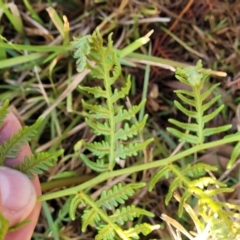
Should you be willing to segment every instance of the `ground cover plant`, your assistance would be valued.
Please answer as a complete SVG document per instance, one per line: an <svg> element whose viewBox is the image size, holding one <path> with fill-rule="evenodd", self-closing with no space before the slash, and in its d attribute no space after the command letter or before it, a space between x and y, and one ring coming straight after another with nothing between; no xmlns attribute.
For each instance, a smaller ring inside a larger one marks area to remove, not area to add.
<svg viewBox="0 0 240 240"><path fill-rule="evenodd" d="M236 63L229 64L237 53L237 49L228 46L219 52L215 49L216 43L225 46L222 39L217 41L214 37L228 30L230 23L228 19L219 23L213 22L219 14L219 9L215 10L213 4L203 2L201 14L205 13L205 21L209 21L210 26L201 26L206 31L203 36L211 38L199 51L197 42L188 34L187 17L180 24L177 19L168 29L161 24L162 39L156 37L152 48L147 43L154 27L153 39L159 26L155 24L149 25L149 21L161 21L157 17L159 8L174 19L175 7L169 3L169 9L164 8L164 4L158 2L152 5L123 1L121 5L116 2L110 4L106 2L87 2L81 5L84 14L70 22L69 13L77 3L73 2L67 6L66 16L62 18L64 2L43 3L48 6L47 13L40 8L42 3L31 6L28 1L24 1L24 9L29 15L21 12L21 16L15 13L23 5L7 4L1 1L2 19L4 24L13 28L9 33L4 28L0 44L1 50L1 67L5 83L2 87L1 102L8 98L18 109L24 121L33 125L29 129L36 139L32 147L39 157L42 150L52 154L60 160L41 177L44 195L38 199L43 201L43 211L33 239L92 239L127 239L136 238L139 234L141 239L157 238L162 239L172 238L179 239L180 233L190 239L194 239L193 230L198 237L217 239L237 239L239 232L239 210L237 196L238 189L237 160L239 153L239 136L229 123L229 116L235 112L238 117L238 97L233 102L228 99L237 93L236 81L231 93L227 93L220 79L208 78L212 76L225 76L227 72L235 75ZM189 54L186 59L197 63L196 67L187 68L173 52L169 55L165 48L171 46L175 40L183 47L178 49L178 53L186 49ZM192 0L182 8L180 16L185 14L198 13L199 5ZM108 12L110 17L97 24L99 30L95 31L95 22L87 29L85 23L95 16L97 12L99 19ZM177 24L184 26L183 30L188 39L183 42L172 32ZM124 17L130 11L140 11L142 15L137 15L130 24ZM159 51L175 61L152 57L147 53ZM71 44L71 36L79 35L71 29L75 24L82 30L80 36ZM31 31L22 23L22 19L30 25L36 22L43 27ZM169 81L169 70L175 73L180 83ZM200 35L199 23L192 22L191 28ZM127 40L111 41L117 38L117 28ZM215 70L206 71L196 59L203 58L203 64ZM160 48L155 47L167 38L167 34L171 37L168 43ZM231 50L235 53L229 59L225 59L225 54ZM42 122L33 123L41 111ZM165 79L166 83L152 81L156 78ZM78 73L74 75L76 66L73 51L77 60ZM58 46L47 46L42 42L49 42ZM159 67L167 69L159 76ZM34 170L47 169L42 164ZM227 149L222 157L219 148ZM172 95L172 87L177 88L176 95ZM6 113L7 101L1 111ZM145 28L139 29L142 20ZM52 37L59 33L59 40ZM2 149L3 156L9 153ZM117 23L116 19L121 19L123 23ZM224 8L229 9L229 5L225 3ZM165 92L160 90L159 86L163 86ZM58 150L64 148L64 155ZM210 62L211 50L214 55ZM229 39L234 35L227 33ZM16 40L11 43L12 35ZM197 205L199 210L192 211ZM52 25L45 25L48 20ZM223 102L229 106L224 108ZM141 85L139 79L144 80ZM16 78L20 72L20 78ZM16 148L12 153L16 154Z"/></svg>

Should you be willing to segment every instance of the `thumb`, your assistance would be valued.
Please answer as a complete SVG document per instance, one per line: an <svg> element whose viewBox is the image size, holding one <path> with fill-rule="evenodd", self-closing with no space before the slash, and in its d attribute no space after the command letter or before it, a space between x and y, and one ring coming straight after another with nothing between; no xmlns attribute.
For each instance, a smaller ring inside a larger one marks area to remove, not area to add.
<svg viewBox="0 0 240 240"><path fill-rule="evenodd" d="M6 219L7 218L10 222L10 226L13 226L22 221L25 220L32 211L36 203L36 193L34 188L31 182L26 175L16 170L5 167L0 167L0 211Z"/></svg>

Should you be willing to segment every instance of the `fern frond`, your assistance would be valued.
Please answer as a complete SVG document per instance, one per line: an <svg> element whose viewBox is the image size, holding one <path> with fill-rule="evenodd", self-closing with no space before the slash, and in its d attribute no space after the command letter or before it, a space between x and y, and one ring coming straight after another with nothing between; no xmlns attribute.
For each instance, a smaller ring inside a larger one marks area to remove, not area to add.
<svg viewBox="0 0 240 240"><path fill-rule="evenodd" d="M149 139L143 142L139 141L136 136L145 126L147 119L147 114L141 122L135 122L136 115L144 106L146 100L142 100L138 105L125 109L118 101L128 96L131 86L131 81L129 75L121 88L115 89L115 83L121 74L121 66L116 51L113 46L113 42L111 38L112 34L108 35L108 42L107 47L103 46L103 39L98 29L88 38L76 40L84 43L80 44L75 42L74 47L82 48L86 46L87 49L81 53L79 51L73 56L83 58L77 62L81 65L77 70L89 69L92 77L102 82L100 87L80 87L80 90L90 93L96 98L102 97L101 105L86 103L83 99L82 104L87 111L86 123L93 131L97 136L102 136L104 140L101 142L88 143L81 140L81 144L95 156L93 162L83 154L79 154L81 158L86 165L94 171L101 172L112 171L116 163L116 158L125 159L128 157L137 155L139 151L143 151L153 139ZM136 189L145 186L145 183L128 184L124 186L119 183L111 189L103 191L99 200L94 201L83 192L78 194L71 207L71 215L73 218L73 211L76 211L77 204L81 202L87 204L91 207L85 211L82 217L82 229L84 232L89 224L97 228L98 232L95 239L115 239L117 236L122 239L130 239L116 223L123 222L141 215L152 216L152 214L142 209L136 208L134 206L122 208L109 217L106 212L115 210L120 204L124 204L127 199L133 195ZM143 231L143 229L139 230L137 225L137 233ZM124 127L119 129L119 125ZM116 217L119 222L116 222Z"/></svg>
<svg viewBox="0 0 240 240"><path fill-rule="evenodd" d="M149 191L153 191L152 190L156 184L159 180L160 179L164 177L167 178L169 177L170 168L169 170L168 164L167 166L164 166L158 170L150 180L149 185Z"/></svg>
<svg viewBox="0 0 240 240"><path fill-rule="evenodd" d="M114 123L116 124L125 120L129 120L134 117L135 117L135 116L141 109L144 105L146 101L147 100L142 100L140 103L140 104L132 106L131 108L127 110L125 109L120 109L117 114L118 115L114 116Z"/></svg>
<svg viewBox="0 0 240 240"><path fill-rule="evenodd" d="M201 189L203 189L208 186L211 185L213 185L221 187L226 187L227 185L211 177L202 177L195 180L192 180L190 184L189 183L189 187L197 187Z"/></svg>
<svg viewBox="0 0 240 240"><path fill-rule="evenodd" d="M99 157L100 158L102 158L109 153L110 149L109 143L104 141L100 142L86 143L88 142L83 141L83 146L85 147L95 155Z"/></svg>
<svg viewBox="0 0 240 240"><path fill-rule="evenodd" d="M165 198L165 203L167 206L170 201L174 193L177 188L182 188L184 186L184 182L188 181L188 179L183 176L177 176L179 177L175 177L171 182L169 187L168 192Z"/></svg>
<svg viewBox="0 0 240 240"><path fill-rule="evenodd" d="M54 163L56 163L58 157L63 154L63 150L59 150L59 151L51 153L49 152L38 152L40 153L33 154L30 156L25 156L24 160L25 161L21 163L16 167L15 168L17 169L28 176L30 178L34 178L34 174L40 174L42 173L54 165Z"/></svg>
<svg viewBox="0 0 240 240"><path fill-rule="evenodd" d="M151 138L142 143L131 143L127 146L125 146L121 144L116 151L114 156L115 160L117 158L125 159L126 157L135 156L139 153L138 152L146 148L146 147L155 139Z"/></svg>
<svg viewBox="0 0 240 240"><path fill-rule="evenodd" d="M88 209L84 210L84 212L82 216L82 231L85 232L88 225L90 225L94 227L96 227L96 223L100 222L101 220L101 218L99 214L93 209Z"/></svg>
<svg viewBox="0 0 240 240"><path fill-rule="evenodd" d="M218 86L220 86L220 83L215 83L217 84L214 84L209 88L204 91L201 96L201 100L202 102L206 100L213 92L216 88L217 89Z"/></svg>
<svg viewBox="0 0 240 240"><path fill-rule="evenodd" d="M121 88L121 90L115 89L113 94L111 98L112 102L114 103L118 100L125 97L129 93L131 86L130 76L128 76L124 87Z"/></svg>
<svg viewBox="0 0 240 240"><path fill-rule="evenodd" d="M141 122L136 122L136 123L129 126L129 124L127 123L125 123L124 127L119 129L118 132L116 132L115 136L116 140L126 140L135 136L140 132L138 131L142 131L146 123L148 117L149 116L145 115L142 120Z"/></svg>
<svg viewBox="0 0 240 240"><path fill-rule="evenodd" d="M240 141L239 141L234 148L231 154L231 157L228 163L227 168L227 169L231 169L233 165L236 160L240 155ZM238 133L239 137L240 139L240 133Z"/></svg>
<svg viewBox="0 0 240 240"><path fill-rule="evenodd" d="M173 119L169 119L169 122L183 129L190 131L197 132L198 126L196 123L183 123L177 120Z"/></svg>
<svg viewBox="0 0 240 240"><path fill-rule="evenodd" d="M94 98L98 98L102 97L105 98L106 96L106 91L102 89L102 88L98 86L94 87L78 86L79 89L83 91L87 92L95 96L94 97Z"/></svg>
<svg viewBox="0 0 240 240"><path fill-rule="evenodd" d="M210 136L218 133L225 132L233 127L232 126L231 124L227 125L226 125L218 127L209 128L205 128L203 131L204 136Z"/></svg>
<svg viewBox="0 0 240 240"><path fill-rule="evenodd" d="M141 188L146 185L143 183L129 184L124 186L120 183L119 184L114 186L113 188L106 191L106 190L103 191L99 200L95 201L95 206L99 208L104 207L105 207L110 210L112 210L114 206L115 207L116 207L120 204L124 204L126 200L134 194L136 189ZM101 220L100 217L97 212L96 209L92 208L84 212L84 213L82 217L83 221L82 229L84 232L89 224L93 226L95 226L95 224ZM76 210L76 202L74 202L71 208L71 217L73 211ZM76 199L76 200L81 202L82 200L80 199Z"/></svg>
<svg viewBox="0 0 240 240"><path fill-rule="evenodd" d="M145 183L134 183L123 186L121 183L116 184L113 188L106 191L106 190L103 191L100 198L96 203L99 206L103 206L110 210L114 207L116 207L120 204L124 204L126 200L134 194L136 189L143 188L141 187L145 186Z"/></svg>
<svg viewBox="0 0 240 240"><path fill-rule="evenodd" d="M4 122L4 120L9 112L8 109L9 104L9 100L6 100L2 106L0 108L0 128L3 126Z"/></svg>
<svg viewBox="0 0 240 240"><path fill-rule="evenodd" d="M207 110L220 99L221 99L221 95L218 95L213 98L213 99L206 103L202 105L202 111L205 112Z"/></svg>
<svg viewBox="0 0 240 240"><path fill-rule="evenodd" d="M184 141L188 142L192 144L199 144L199 139L198 137L191 134L185 133L187 132L182 132L176 129L169 127L168 126L167 131L179 139L179 142L184 142Z"/></svg>
<svg viewBox="0 0 240 240"><path fill-rule="evenodd" d="M121 225L122 225L127 221L131 220L132 221L135 219L133 218L139 217L142 215L144 215L150 217L154 217L154 214L150 212L143 209L139 208L134 205L130 205L132 206L123 207L119 209L116 210L114 214L109 217L113 220L111 221L113 221Z"/></svg>
<svg viewBox="0 0 240 240"><path fill-rule="evenodd" d="M220 106L209 114L205 114L221 97L221 95L217 95L208 101L207 99L220 84L215 84L208 89L209 90L204 91L204 84L210 73L209 71L203 71L201 61L199 61L196 67L189 67L182 69L178 68L176 72L176 78L183 83L191 87L191 90L176 90L175 92L178 97L182 100L182 104L178 101L174 101L174 105L175 105L177 109L187 116L192 118L196 122L190 123L185 123L172 119L169 120L172 124L181 129L182 130L176 129L171 127L167 129L169 132L178 138L180 142L185 141L195 145L204 143L206 137L215 134L229 130L232 125L228 125L211 128L205 128L205 124L212 120L215 117L223 110L224 106L222 105ZM190 110L185 106L190 105Z"/></svg>
<svg viewBox="0 0 240 240"><path fill-rule="evenodd" d="M139 234L144 234L142 235L147 236L153 229L155 227L147 223L141 223L143 224L138 224L128 230L124 231L124 232L127 236L132 238L135 239L140 239L139 236Z"/></svg>
<svg viewBox="0 0 240 240"><path fill-rule="evenodd" d="M85 109L86 107L87 111L88 109L90 113L94 113L94 117L98 119L101 118L103 118L108 119L110 114L108 109L107 108L100 105L94 105L86 103L82 98L82 103Z"/></svg>
<svg viewBox="0 0 240 240"><path fill-rule="evenodd" d="M183 194L180 201L179 205L178 212L179 217L181 217L183 213L184 206L189 198L192 196L192 192L187 190L183 193Z"/></svg>
<svg viewBox="0 0 240 240"><path fill-rule="evenodd" d="M217 171L218 169L217 167L209 165L204 163L198 162L193 165L189 164L187 165L182 169L181 170L182 174L188 177L200 177L200 176L205 174L207 170L208 171Z"/></svg>
<svg viewBox="0 0 240 240"><path fill-rule="evenodd" d="M196 119L198 116L197 111L192 111L185 108L181 103L176 100L174 100L174 104L177 108L179 110L186 115L192 118ZM196 103L195 104L196 106Z"/></svg>
<svg viewBox="0 0 240 240"><path fill-rule="evenodd" d="M80 157L82 160L86 165L88 167L92 170L98 172L106 172L108 169L108 164L105 164L105 163L103 159L98 159L96 160L98 161L94 162L87 158L84 154L80 154Z"/></svg>
<svg viewBox="0 0 240 240"><path fill-rule="evenodd" d="M81 38L81 41L78 40L80 39L74 38L74 42L73 40L72 45L75 50L74 54L74 58L77 58L77 70L80 72L82 72L86 66L87 64L87 57L89 54L91 49L91 45L92 39L90 35L88 35Z"/></svg>
<svg viewBox="0 0 240 240"><path fill-rule="evenodd" d="M15 158L17 155L17 151L18 153L21 149L19 148L24 145L33 137L37 134L37 130L40 124L41 120L40 117L36 122L36 123L31 126L26 126L22 128L16 133L7 141L3 143L0 147L0 159L4 162L6 158Z"/></svg>
<svg viewBox="0 0 240 240"><path fill-rule="evenodd" d="M222 105L220 106L211 113L207 115L204 115L202 119L203 123L206 123L213 119L215 117L223 110L224 106L225 105Z"/></svg>
<svg viewBox="0 0 240 240"><path fill-rule="evenodd" d="M69 215L72 220L75 220L75 213L77 208L79 204L84 204L85 206L85 203L81 197L81 194L77 194L72 198L69 208Z"/></svg>
<svg viewBox="0 0 240 240"><path fill-rule="evenodd" d="M93 122L87 118L85 118L85 122L92 128L93 132L97 135L106 135L104 136L110 135L111 131L109 130L111 130L107 122L106 122L103 124L99 122L93 123L95 122Z"/></svg>
<svg viewBox="0 0 240 240"><path fill-rule="evenodd" d="M113 226L107 225L101 225L97 227L98 233L95 237L96 240L110 240L115 239L116 234L113 228L111 227Z"/></svg>

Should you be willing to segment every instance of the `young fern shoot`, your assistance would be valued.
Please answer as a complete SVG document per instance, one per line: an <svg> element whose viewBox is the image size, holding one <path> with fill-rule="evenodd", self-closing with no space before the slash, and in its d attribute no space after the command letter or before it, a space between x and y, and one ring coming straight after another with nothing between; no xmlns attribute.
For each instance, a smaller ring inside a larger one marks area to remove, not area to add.
<svg viewBox="0 0 240 240"><path fill-rule="evenodd" d="M183 104L190 105L191 109L190 110L183 106L179 101L175 100L174 103L178 110L195 120L195 123L185 123L178 121L174 119L168 119L172 124L183 130L183 131L178 130L174 128L168 128L167 130L174 135L178 137L179 141L184 141L188 142L192 144L203 144L206 137L222 132L229 130L233 125L228 125L210 128L205 128L205 124L210 121L220 113L223 109L224 105L220 106L212 112L208 114L204 114L221 98L221 94L214 97L209 101L206 101L207 99L220 84L215 84L207 90L203 91L205 84L205 82L211 72L207 71L203 72L202 67L201 61L198 61L196 67L190 67L183 69L178 68L175 75L178 80L183 83L190 87L191 90L176 90L175 92ZM188 133L186 132L191 131Z"/></svg>
<svg viewBox="0 0 240 240"><path fill-rule="evenodd" d="M95 171L100 172L112 171L116 163L117 159L125 159L131 156L135 156L146 147L154 139L149 139L143 142L138 141L133 139L145 126L147 120L147 116L146 114L141 122L133 121L134 118L143 106L146 100L143 100L140 104L127 109L119 104L119 100L124 98L128 95L131 86L130 77L127 78L125 85L120 89L115 89L114 84L118 79L121 73L121 66L115 49L114 49L110 34L108 38L108 43L106 47L103 46L103 39L98 29L91 35L85 36L79 39L74 38L73 46L75 50L74 57L77 58L77 68L80 72L88 68L93 78L103 81L103 87L99 86L92 87L88 86L79 86L80 90L87 92L93 95L95 99L103 99L105 104L100 105L88 103L82 100L83 107L88 111L88 115L85 120L86 122L96 135L104 137L104 140L91 143L82 140L82 145L97 157L96 161L92 161L85 155L81 153L80 156L84 163L90 168ZM118 129L117 125L123 123L123 127Z"/></svg>

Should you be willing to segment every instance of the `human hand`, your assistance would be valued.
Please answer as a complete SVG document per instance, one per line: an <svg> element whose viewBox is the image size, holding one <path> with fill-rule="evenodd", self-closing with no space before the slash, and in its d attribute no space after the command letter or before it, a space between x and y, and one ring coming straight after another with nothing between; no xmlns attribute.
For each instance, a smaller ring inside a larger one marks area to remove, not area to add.
<svg viewBox="0 0 240 240"><path fill-rule="evenodd" d="M10 222L10 226L14 226L24 220L28 219L32 221L19 229L11 233L7 234L4 240L27 240L31 239L32 234L37 222L41 206L41 204L36 202L36 197L41 195L41 190L39 180L36 175L34 179L30 180L25 175L18 171L5 167L0 167L0 211L6 219L7 218ZM6 118L3 126L0 130L0 144L1 144L17 132L21 128L21 124L13 113L10 113ZM18 153L18 157L14 159L7 159L7 165L9 166L16 165L24 160L24 156L32 154L28 144L21 147L21 151Z"/></svg>

